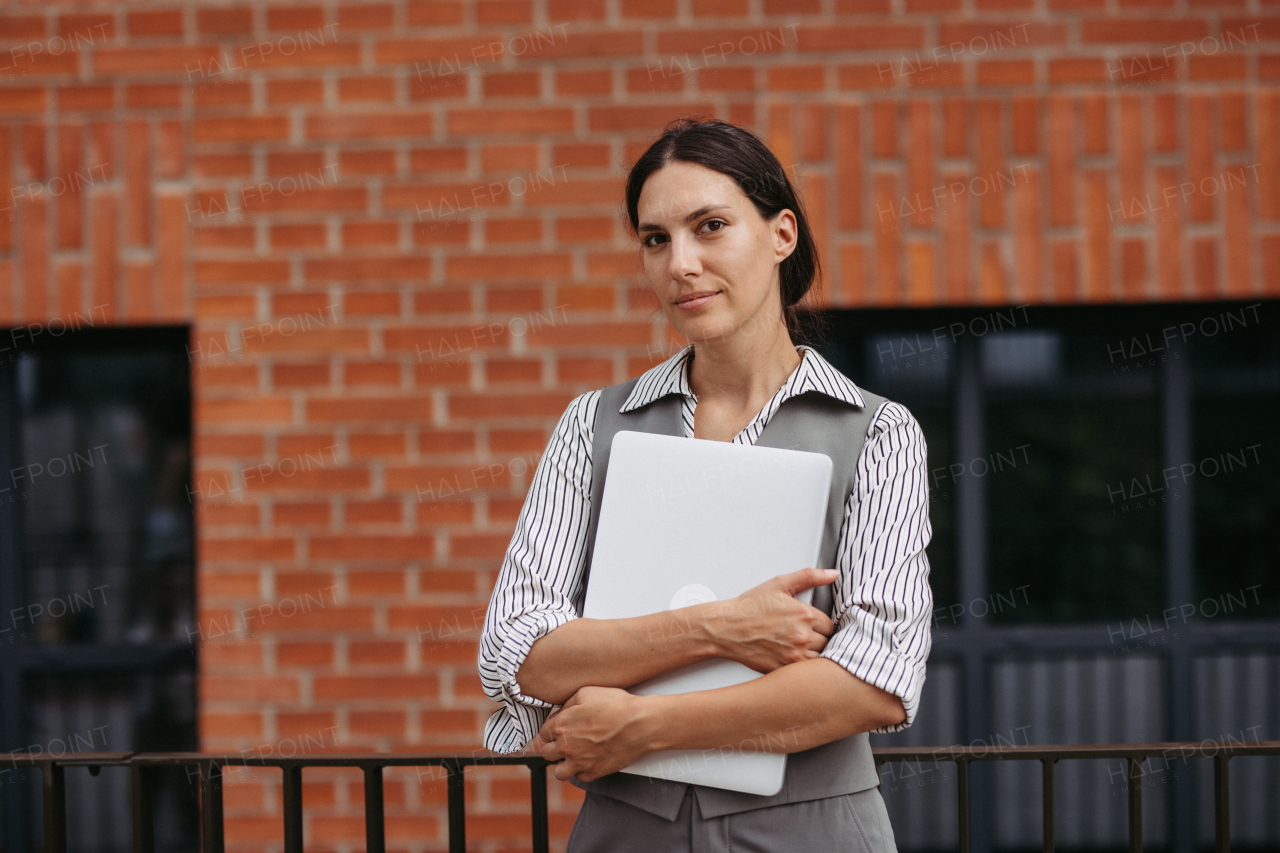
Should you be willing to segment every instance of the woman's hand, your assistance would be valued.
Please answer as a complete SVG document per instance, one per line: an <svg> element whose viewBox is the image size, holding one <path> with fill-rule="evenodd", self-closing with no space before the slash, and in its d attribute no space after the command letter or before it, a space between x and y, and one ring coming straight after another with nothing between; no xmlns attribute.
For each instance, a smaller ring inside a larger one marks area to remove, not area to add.
<svg viewBox="0 0 1280 853"><path fill-rule="evenodd" d="M552 770L557 779L568 780L575 776L581 781L591 781L628 766L652 749L649 745L652 726L644 697L633 695L622 689L588 686L580 689L559 709L551 714L527 749L540 748L541 755L550 762L557 762Z"/></svg>
<svg viewBox="0 0 1280 853"><path fill-rule="evenodd" d="M758 672L767 673L789 664L818 657L834 630L834 625L828 616L816 608L792 597L803 590L833 582L837 576L837 570L806 569L777 576L727 601L696 605L707 609L706 626L721 649L721 656L737 661Z"/></svg>

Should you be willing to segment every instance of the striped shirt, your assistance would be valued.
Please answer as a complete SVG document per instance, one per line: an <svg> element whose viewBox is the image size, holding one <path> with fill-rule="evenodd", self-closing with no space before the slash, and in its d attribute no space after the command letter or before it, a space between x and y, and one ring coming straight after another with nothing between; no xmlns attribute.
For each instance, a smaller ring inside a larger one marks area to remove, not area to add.
<svg viewBox="0 0 1280 853"><path fill-rule="evenodd" d="M903 406L887 401L875 414L858 461L855 491L847 499L836 555L833 620L836 629L822 653L864 681L899 696L907 713L904 723L876 730L889 733L908 727L916 717L929 649L932 602L925 549L931 537L925 440L917 422ZM558 423L537 468L498 576L480 639L479 670L486 695L503 705L486 722L483 746L497 752L515 752L533 738L554 706L523 693L515 677L535 640L579 615L591 499L593 439L601 391L593 391L573 399ZM860 407L864 400L855 385L811 348L799 347L803 359L784 384L733 441L752 445L785 399L808 392L818 392ZM697 399L689 386L688 367L693 350L691 346L642 375L620 411L627 412L672 393L681 394L685 436L693 437Z"/></svg>

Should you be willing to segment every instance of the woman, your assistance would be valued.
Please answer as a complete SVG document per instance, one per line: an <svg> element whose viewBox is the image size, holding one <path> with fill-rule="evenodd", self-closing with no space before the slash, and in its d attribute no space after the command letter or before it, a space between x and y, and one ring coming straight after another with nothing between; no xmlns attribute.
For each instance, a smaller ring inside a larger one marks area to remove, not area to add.
<svg viewBox="0 0 1280 853"><path fill-rule="evenodd" d="M668 321L692 344L634 381L577 397L562 417L538 467L498 578L481 639L480 668L487 694L504 705L486 725L485 746L501 753L533 748L555 764L554 774L589 791L569 841L569 852L645 850L895 850L865 733L903 729L915 718L929 647L928 522L925 447L918 424L904 408L861 390L808 347L796 347L798 307L819 269L814 241L795 191L775 156L751 133L720 121L674 122L632 167L626 187L627 218L639 240L643 271ZM692 628L673 635L669 613L613 621L580 618L603 475L592 460L605 458L608 436L664 406L674 435L754 444L766 428L791 429L800 448L829 453L838 471L819 566L781 575L739 596L755 606L693 605L678 614ZM768 798L616 773L651 750L748 748L790 753L783 792ZM765 675L742 685L675 696L636 696L625 687L711 657L732 658ZM792 596L814 586L812 607Z"/></svg>

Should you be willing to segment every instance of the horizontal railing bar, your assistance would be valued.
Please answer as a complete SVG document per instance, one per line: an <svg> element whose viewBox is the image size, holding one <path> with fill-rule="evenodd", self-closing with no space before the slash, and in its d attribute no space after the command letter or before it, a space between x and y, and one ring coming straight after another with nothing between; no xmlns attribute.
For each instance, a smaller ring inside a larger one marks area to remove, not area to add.
<svg viewBox="0 0 1280 853"><path fill-rule="evenodd" d="M1177 758L1213 757L1223 755L1236 757L1280 755L1280 740L1245 743L1218 743L1213 746L1204 746L1201 742L1124 744L980 746L912 747L882 747L873 749L873 754L880 763L889 762L927 760L953 761L960 757L971 761L994 760L1058 760L1081 759L1134 758L1141 759L1154 756Z"/></svg>
<svg viewBox="0 0 1280 853"><path fill-rule="evenodd" d="M239 753L192 752L176 753L71 753L60 757L19 752L0 754L0 769L6 766L174 766L211 763L223 766L371 768L378 767L463 766L513 766L546 767L549 763L539 755L523 754L421 753L313 753L304 757L250 756ZM1280 756L1280 741L1236 742L1205 742L1116 744L898 747L878 747L871 750L877 763L909 761L1001 760L1142 759L1155 756L1170 758Z"/></svg>

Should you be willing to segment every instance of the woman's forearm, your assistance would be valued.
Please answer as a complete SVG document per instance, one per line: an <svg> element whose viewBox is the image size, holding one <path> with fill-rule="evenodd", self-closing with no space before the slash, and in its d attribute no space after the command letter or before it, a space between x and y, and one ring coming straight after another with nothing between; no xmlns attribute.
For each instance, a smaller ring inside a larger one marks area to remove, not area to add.
<svg viewBox="0 0 1280 853"><path fill-rule="evenodd" d="M673 749L739 749L751 751L795 753L854 734L902 722L906 717L900 698L860 679L831 659L818 658L791 664L745 683L724 688L669 696L647 696L644 727L650 751Z"/></svg>
<svg viewBox="0 0 1280 853"><path fill-rule="evenodd" d="M625 688L670 671L720 655L721 649L711 630L704 605L624 619L574 619L557 627L534 642L516 677L523 694L554 704L563 704L579 689L586 686L618 687Z"/></svg>

